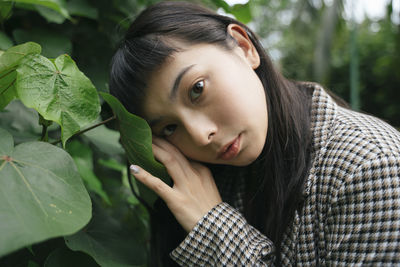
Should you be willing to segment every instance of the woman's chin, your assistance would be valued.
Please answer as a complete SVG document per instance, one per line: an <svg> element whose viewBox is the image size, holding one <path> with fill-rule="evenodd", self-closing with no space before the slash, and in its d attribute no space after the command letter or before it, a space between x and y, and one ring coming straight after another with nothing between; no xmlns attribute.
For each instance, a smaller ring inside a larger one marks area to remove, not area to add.
<svg viewBox="0 0 400 267"><path fill-rule="evenodd" d="M227 164L229 165L242 167L247 166L251 164L258 159L262 152L262 149L254 151L243 151L243 153L242 155L238 155L238 158L230 163Z"/></svg>

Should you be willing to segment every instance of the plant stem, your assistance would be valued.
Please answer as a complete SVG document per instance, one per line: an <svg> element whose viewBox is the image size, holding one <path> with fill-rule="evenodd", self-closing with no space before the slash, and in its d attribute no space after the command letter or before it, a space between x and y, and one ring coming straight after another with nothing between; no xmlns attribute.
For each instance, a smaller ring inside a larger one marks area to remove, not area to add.
<svg viewBox="0 0 400 267"><path fill-rule="evenodd" d="M113 120L117 118L116 117L114 114L113 116L107 119L92 126L88 128L78 132L74 134L71 138L82 134L88 131L104 124L108 123L108 122ZM54 145L59 143L63 140L60 139L58 140L51 143L52 144Z"/></svg>
<svg viewBox="0 0 400 267"><path fill-rule="evenodd" d="M48 126L46 125L42 125L42 130L41 139L39 140L46 142L48 141L48 130L47 132Z"/></svg>

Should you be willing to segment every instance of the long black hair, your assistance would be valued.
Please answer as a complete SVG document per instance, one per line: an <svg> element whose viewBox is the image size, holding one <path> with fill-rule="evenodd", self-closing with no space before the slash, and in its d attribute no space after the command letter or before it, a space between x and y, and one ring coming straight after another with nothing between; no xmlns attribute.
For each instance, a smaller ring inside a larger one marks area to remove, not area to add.
<svg viewBox="0 0 400 267"><path fill-rule="evenodd" d="M220 15L201 6L185 2L161 2L148 8L139 15L130 27L114 56L111 64L110 83L110 92L119 99L128 111L140 115L149 76L174 53L181 49L173 39L189 44L205 43L216 45L228 50L234 48L236 44L227 31L228 25L234 23L244 28L260 56L260 66L255 70L265 89L268 112L268 132L263 154L265 173L255 181L247 178L246 194L244 206L244 214L248 222L258 229L274 242L276 250L276 264L280 264L281 245L284 234L296 211L301 206L304 181L310 165L310 97L306 87L299 83L285 79L274 67L255 34L245 25L229 17ZM151 247L152 265L172 265L167 254L184 239L185 234L163 202L159 200L151 214L152 236Z"/></svg>

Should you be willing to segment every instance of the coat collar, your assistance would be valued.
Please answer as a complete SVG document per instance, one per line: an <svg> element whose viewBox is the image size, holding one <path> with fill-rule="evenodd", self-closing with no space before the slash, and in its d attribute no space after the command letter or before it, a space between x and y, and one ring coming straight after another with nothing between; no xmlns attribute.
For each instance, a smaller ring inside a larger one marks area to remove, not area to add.
<svg viewBox="0 0 400 267"><path fill-rule="evenodd" d="M306 179L303 194L305 196L309 195L312 186L315 180L315 174L321 160L323 160L322 154L326 150L326 146L330 139L335 126L335 122L337 115L337 111L338 107L336 103L322 87L315 83L308 83L306 84L314 89L312 97L311 110L311 131L312 135L311 146L311 166L308 177Z"/></svg>

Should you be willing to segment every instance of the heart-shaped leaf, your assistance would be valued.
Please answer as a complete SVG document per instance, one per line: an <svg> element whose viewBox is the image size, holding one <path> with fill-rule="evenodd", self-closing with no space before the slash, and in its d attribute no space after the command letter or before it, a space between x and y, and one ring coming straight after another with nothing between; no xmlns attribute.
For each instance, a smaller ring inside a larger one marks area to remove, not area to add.
<svg viewBox="0 0 400 267"><path fill-rule="evenodd" d="M28 55L21 63L17 70L16 89L19 97L25 106L36 109L46 120L56 121L61 127L61 137L63 145L71 136L96 119L100 111L100 107L98 95L96 89L89 79L78 69L74 61L67 55L62 55L52 61L40 55Z"/></svg>
<svg viewBox="0 0 400 267"><path fill-rule="evenodd" d="M0 110L4 108L10 102L16 97L15 86L14 86L16 78L16 69L19 64L24 57L30 54L41 54L41 49L40 45L32 42L27 43L11 47L6 51L0 55Z"/></svg>
<svg viewBox="0 0 400 267"><path fill-rule="evenodd" d="M152 135L150 127L145 120L127 111L119 101L112 95L105 93L100 93L103 98L111 107L117 118L119 129L121 136L121 143L127 154L129 162L140 166L155 176L161 179L168 184L170 184L171 180L165 168L162 164L155 160L152 150ZM155 193L142 184L138 183L140 195L149 205L153 205L158 196Z"/></svg>
<svg viewBox="0 0 400 267"><path fill-rule="evenodd" d="M0 252L0 257L28 245L58 236L73 234L87 224L91 217L91 201L71 157L64 150L44 142L27 142L14 147L12 136L6 131L0 128Z"/></svg>

